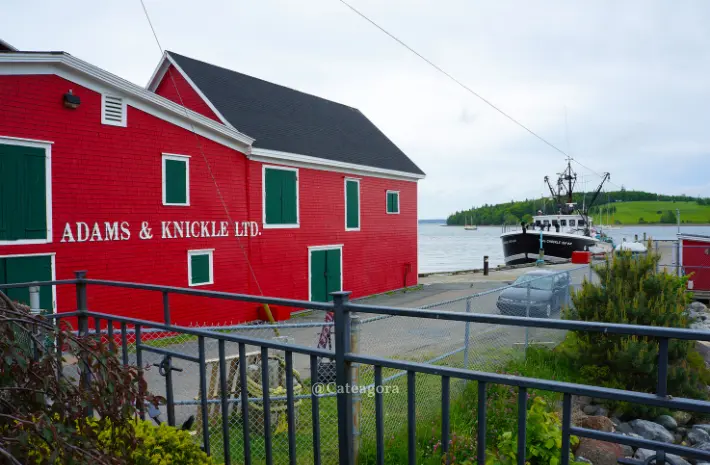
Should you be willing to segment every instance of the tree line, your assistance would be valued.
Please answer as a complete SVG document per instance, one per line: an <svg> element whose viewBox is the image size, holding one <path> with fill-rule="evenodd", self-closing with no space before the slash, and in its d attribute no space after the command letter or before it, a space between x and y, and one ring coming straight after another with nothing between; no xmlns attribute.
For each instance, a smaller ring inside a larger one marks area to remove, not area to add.
<svg viewBox="0 0 710 465"><path fill-rule="evenodd" d="M523 221L532 222L532 215L540 211L544 214L553 214L557 212L557 206L555 201L549 198L537 198L492 205L486 204L466 210L456 212L448 216L446 225L463 225L468 224L485 225L517 224ZM600 194L589 213L598 214L603 210L605 214L608 203L609 213L613 214L616 210L614 203L619 202L644 201L661 201L696 202L700 205L710 205L710 198L700 198L683 195L667 195L641 191L627 190L623 188L618 191L613 191ZM588 203L594 194L581 192L573 194L573 201L581 206L584 202ZM671 222L669 217L667 222Z"/></svg>

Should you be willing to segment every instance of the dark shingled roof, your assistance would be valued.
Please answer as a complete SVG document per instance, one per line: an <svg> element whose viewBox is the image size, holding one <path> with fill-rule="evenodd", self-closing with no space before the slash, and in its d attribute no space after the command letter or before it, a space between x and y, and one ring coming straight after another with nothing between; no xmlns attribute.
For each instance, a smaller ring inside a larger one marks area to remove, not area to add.
<svg viewBox="0 0 710 465"><path fill-rule="evenodd" d="M422 175L424 174L406 155L357 109L180 55L172 52L168 53L216 108L237 130L255 139L254 147L311 156L329 160L356 164Z"/></svg>

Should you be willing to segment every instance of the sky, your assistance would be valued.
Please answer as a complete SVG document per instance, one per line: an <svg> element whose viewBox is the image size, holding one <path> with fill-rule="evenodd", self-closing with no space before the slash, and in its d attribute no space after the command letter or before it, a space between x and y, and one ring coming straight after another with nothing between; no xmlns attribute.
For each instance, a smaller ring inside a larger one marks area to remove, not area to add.
<svg viewBox="0 0 710 465"><path fill-rule="evenodd" d="M710 197L710 3L703 0L676 2L649 0L574 2L566 0L445 0L348 0L353 6L511 116L585 166L573 164L588 190L597 187L600 172L611 172L610 191L621 187L664 193ZM565 156L534 137L421 60L336 0L260 0L252 3L238 0L144 0L158 37L166 49L358 108L428 174L419 184L419 218L440 218L473 206L537 197L546 192L542 179L565 168ZM138 0L7 0L0 18L0 37L21 50L62 50L138 84L146 85L161 55Z"/></svg>

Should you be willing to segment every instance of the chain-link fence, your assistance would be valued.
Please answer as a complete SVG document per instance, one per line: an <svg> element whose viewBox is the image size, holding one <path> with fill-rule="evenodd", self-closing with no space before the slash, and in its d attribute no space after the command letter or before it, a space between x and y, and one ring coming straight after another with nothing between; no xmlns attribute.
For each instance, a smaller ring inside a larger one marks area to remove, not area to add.
<svg viewBox="0 0 710 465"><path fill-rule="evenodd" d="M522 356L528 347L539 345L553 346L563 339L565 331L402 317L375 316L360 312L353 321L353 351L382 357L484 371L494 371L517 354ZM198 338L188 335L155 331L144 327L141 331L141 342L158 350L164 349L187 355L191 360L173 358L168 366L164 354L141 350L141 365L150 367L144 374L149 390L157 395L168 396L166 373L171 366L175 422L178 426L193 416L195 433L201 440L204 428L209 428L211 453L217 458L229 453L235 463L241 463L244 449L239 373L241 359L237 344L225 343L227 382L230 398L229 418L230 450L224 452L220 398L219 348L216 340L206 340L204 344L208 421L206 425L201 420L199 348ZM559 318L562 309L570 304L570 291L592 276L589 266L567 266L564 270L531 269L512 284L481 292L457 291L460 296L449 300L417 305L435 299L436 295L424 297L412 291L405 307L482 314ZM245 353L248 378L246 389L249 400L249 436L253 464L265 463L268 444L264 432L266 423L270 423L273 464L288 463L288 449L284 354L268 351L270 416L267 422L263 415L261 379L262 351L257 346L247 346ZM201 328L264 340L278 339L291 344L334 350L333 321L322 310L297 314L288 322L271 325L261 323ZM311 409L311 358L307 355L294 353L296 430L299 463L313 463L313 415ZM383 384L389 395L385 396L385 433L391 437L406 427L408 382L405 371L382 369ZM318 417L322 463L338 463L336 389L334 384L321 386ZM355 396L358 422L363 445L374 439L375 425L374 372L371 366L361 366L358 371L361 394ZM434 418L441 404L441 378L433 375L418 375L415 380L416 418ZM136 365L135 333L128 327L128 362ZM326 382L332 367L322 359L318 377ZM464 383L456 383L451 386L451 396L459 392ZM158 420L168 422L168 412L161 411Z"/></svg>

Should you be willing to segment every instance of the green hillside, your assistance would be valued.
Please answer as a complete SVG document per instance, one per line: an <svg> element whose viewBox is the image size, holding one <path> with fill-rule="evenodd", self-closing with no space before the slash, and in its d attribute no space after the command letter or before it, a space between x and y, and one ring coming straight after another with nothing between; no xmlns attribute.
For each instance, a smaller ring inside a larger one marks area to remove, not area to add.
<svg viewBox="0 0 710 465"><path fill-rule="evenodd" d="M609 214L610 222L620 224L659 223L673 223L667 212L671 211L674 220L676 208L680 210L680 218L683 223L710 223L710 205L701 205L696 202L643 201L636 201L634 202L618 202L613 205L615 212ZM595 210L594 215L595 223L606 223L607 219L606 214L599 215ZM604 214L604 206L601 209ZM662 221L662 217L665 212L665 216Z"/></svg>
<svg viewBox="0 0 710 465"><path fill-rule="evenodd" d="M672 224L676 222L675 211L679 208L682 223L695 223L710 224L710 198L698 198L685 195L669 195L638 191L631 191L623 189L619 191L606 192L601 194L590 211L597 224L606 223L608 218L605 212L609 211L609 222L624 224L655 223ZM485 225L518 224L522 221L531 222L533 214L539 211L552 214L557 210L555 203L548 198L538 198L491 205L487 204L454 213L447 218L447 225L462 225L466 224ZM587 203L593 195L589 193L575 193L573 201L580 205Z"/></svg>

